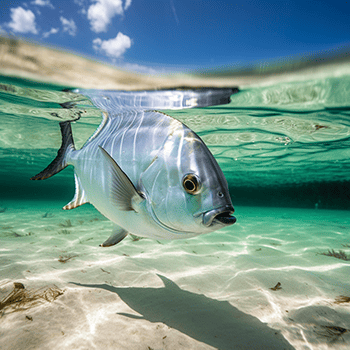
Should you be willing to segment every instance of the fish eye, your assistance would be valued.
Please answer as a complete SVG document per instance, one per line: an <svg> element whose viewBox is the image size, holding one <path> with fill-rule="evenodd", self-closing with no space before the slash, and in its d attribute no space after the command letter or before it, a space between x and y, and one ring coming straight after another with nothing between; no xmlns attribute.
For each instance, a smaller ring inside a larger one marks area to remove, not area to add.
<svg viewBox="0 0 350 350"><path fill-rule="evenodd" d="M200 182L197 176L193 174L188 174L184 176L183 181L183 186L187 193L194 195L195 194L199 193L200 189Z"/></svg>

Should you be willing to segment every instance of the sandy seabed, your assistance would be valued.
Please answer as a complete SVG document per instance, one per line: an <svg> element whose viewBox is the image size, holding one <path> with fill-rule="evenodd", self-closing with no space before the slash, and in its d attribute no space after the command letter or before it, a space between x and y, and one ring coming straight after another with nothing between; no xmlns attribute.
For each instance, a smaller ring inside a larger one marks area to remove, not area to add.
<svg viewBox="0 0 350 350"><path fill-rule="evenodd" d="M170 349L174 350L187 349L350 349L350 261L321 254L332 250L350 255L350 216L348 211L338 211L241 207L236 208L237 223L229 228L187 240L169 241L158 241L147 239L133 240L130 236L114 247L102 248L98 246L109 236L112 225L89 204L68 212L60 209L65 203L57 202L3 202L0 215L0 300L4 301L14 289L14 282L23 284L26 292L44 291L48 288L57 288L64 293L51 300L39 299L37 303L0 305L0 346L1 350L58 349Z"/></svg>

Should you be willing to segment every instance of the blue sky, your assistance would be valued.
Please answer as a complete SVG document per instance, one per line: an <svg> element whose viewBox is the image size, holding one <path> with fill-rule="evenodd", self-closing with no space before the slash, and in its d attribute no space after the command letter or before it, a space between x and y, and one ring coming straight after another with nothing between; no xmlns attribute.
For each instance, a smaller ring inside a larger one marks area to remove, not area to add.
<svg viewBox="0 0 350 350"><path fill-rule="evenodd" d="M275 0L271 1L171 0L46 0L6 1L0 0L0 30L4 32L53 46L70 50L79 54L114 64L126 68L145 72L218 68L225 66L264 62L280 58L299 56L309 53L327 50L350 44L350 1L297 0L293 1Z"/></svg>

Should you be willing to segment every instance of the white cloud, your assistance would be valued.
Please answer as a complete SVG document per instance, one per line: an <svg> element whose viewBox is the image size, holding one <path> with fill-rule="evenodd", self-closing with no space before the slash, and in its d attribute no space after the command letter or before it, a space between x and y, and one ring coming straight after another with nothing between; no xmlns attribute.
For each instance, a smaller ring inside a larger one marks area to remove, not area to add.
<svg viewBox="0 0 350 350"><path fill-rule="evenodd" d="M52 8L53 10L54 6L51 4L50 0L35 0L31 2L31 4L41 6L48 6Z"/></svg>
<svg viewBox="0 0 350 350"><path fill-rule="evenodd" d="M8 25L14 32L25 33L30 33L37 34L38 32L36 28L35 17L34 13L30 10L26 10L21 7L16 7L18 8L11 8L11 22L8 23Z"/></svg>
<svg viewBox="0 0 350 350"><path fill-rule="evenodd" d="M53 34L54 34L58 33L59 29L57 28L51 28L51 30L47 32L43 33L43 37L46 38Z"/></svg>
<svg viewBox="0 0 350 350"><path fill-rule="evenodd" d="M119 15L123 15L123 11L122 0L93 0L95 3L90 6L88 10L87 16L90 22L91 28L95 33L103 32L107 31L107 27L111 21L114 16ZM126 5L130 5L131 1L127 0Z"/></svg>
<svg viewBox="0 0 350 350"><path fill-rule="evenodd" d="M170 0L171 9L172 9L176 23L178 24L176 25L179 25L179 21L176 11L173 1L174 0Z"/></svg>
<svg viewBox="0 0 350 350"><path fill-rule="evenodd" d="M74 36L76 35L77 27L73 19L69 20L62 16L61 15L60 20L62 24L64 33L65 32L68 32L69 35Z"/></svg>
<svg viewBox="0 0 350 350"><path fill-rule="evenodd" d="M121 64L120 67L126 70L144 74L153 75L165 74L169 74L173 72L173 70L167 70L163 68L155 68L141 65L134 63L123 63L125 64Z"/></svg>
<svg viewBox="0 0 350 350"><path fill-rule="evenodd" d="M130 7L132 0L126 0L124 8L124 10L126 10Z"/></svg>
<svg viewBox="0 0 350 350"><path fill-rule="evenodd" d="M123 55L125 51L131 47L131 39L127 36L119 32L117 36L113 39L106 40L102 40L99 38L93 40L93 46L94 50L99 51L104 53L109 57L113 58L117 58Z"/></svg>
<svg viewBox="0 0 350 350"><path fill-rule="evenodd" d="M87 13L86 6L87 6L86 2L89 0L74 0L74 3L80 7L80 10L79 8L78 13L83 14L85 16Z"/></svg>

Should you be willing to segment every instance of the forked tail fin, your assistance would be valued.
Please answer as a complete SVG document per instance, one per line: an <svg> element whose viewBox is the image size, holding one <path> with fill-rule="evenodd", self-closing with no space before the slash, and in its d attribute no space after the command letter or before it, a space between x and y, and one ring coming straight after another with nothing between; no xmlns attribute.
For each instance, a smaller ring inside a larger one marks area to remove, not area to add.
<svg viewBox="0 0 350 350"><path fill-rule="evenodd" d="M75 149L71 126L70 121L60 122L60 126L62 138L62 143L60 148L57 153L57 155L53 161L42 171L36 175L31 178L31 180L43 180L48 178L56 174L62 170L68 165L66 162L65 157L68 149Z"/></svg>

